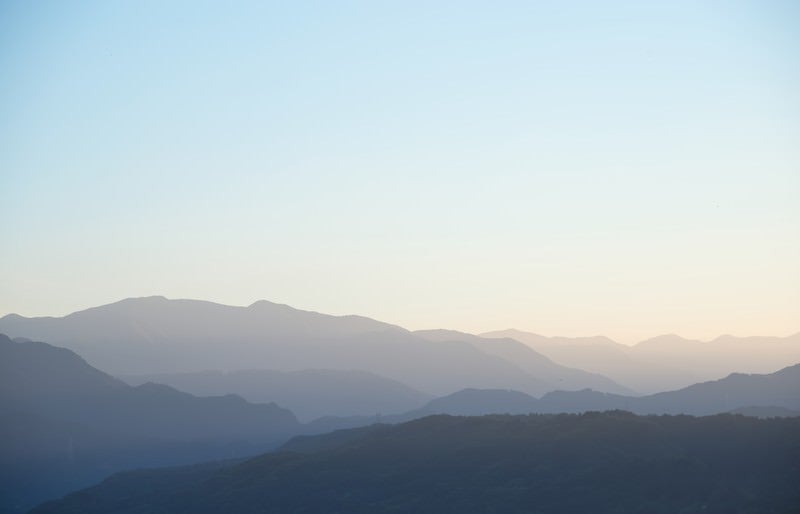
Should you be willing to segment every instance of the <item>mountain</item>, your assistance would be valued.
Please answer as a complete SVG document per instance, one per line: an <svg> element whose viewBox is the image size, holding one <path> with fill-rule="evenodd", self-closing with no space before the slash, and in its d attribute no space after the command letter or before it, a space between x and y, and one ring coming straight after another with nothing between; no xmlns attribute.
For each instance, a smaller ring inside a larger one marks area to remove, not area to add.
<svg viewBox="0 0 800 514"><path fill-rule="evenodd" d="M99 431L80 424L56 420L0 406L0 512L12 514L25 512L43 501L60 497L67 493L97 483L117 471L147 467L170 466L214 459L228 459L232 456L254 455L275 445L234 444L223 441L187 441L144 437Z"/></svg>
<svg viewBox="0 0 800 514"><path fill-rule="evenodd" d="M141 298L130 298L114 303L84 310L62 317L27 318L13 314L0 318L0 332L42 341L74 350L98 367L115 374L196 371L207 369L241 369L246 367L246 357L259 358L264 346L297 344L307 346L320 339L331 340L378 332L404 331L398 327L358 316L332 316L294 309L288 306L264 301L256 302L248 307L236 307L196 300L171 300L158 296ZM297 355L274 355L285 361L285 365L291 367ZM242 350L251 350L247 356L238 355Z"/></svg>
<svg viewBox="0 0 800 514"><path fill-rule="evenodd" d="M679 390L638 397L606 393L587 389L579 391L551 391L539 398L518 391L508 390L489 390L467 389L432 400L420 408L400 414L380 417L331 417L318 419L308 425L308 433L365 426L376 422L401 423L435 414L470 415L547 413L582 413L592 411L624 410L640 414L675 414L710 415L729 412L741 408L752 410L758 408L785 409L789 412L800 409L800 363L771 374L761 375L732 374L724 379L696 384Z"/></svg>
<svg viewBox="0 0 800 514"><path fill-rule="evenodd" d="M426 330L413 333L430 341L466 341L485 353L502 358L516 365L528 373L553 385L558 389L565 389L578 390L587 388L621 394L637 394L632 390L623 386L602 375L568 367L558 364L530 347L512 338L486 338L450 330Z"/></svg>
<svg viewBox="0 0 800 514"><path fill-rule="evenodd" d="M256 368L289 371L312 369L360 370L398 381L426 394L443 395L465 388L507 388L537 394L559 388L572 388L569 383L552 383L525 371L515 364L464 341L430 341L396 326L357 316L334 316L299 310L261 300L248 307L235 307L194 300L167 300L161 296L126 300L74 313L62 318L27 318L10 314L0 319L0 330L12 336L43 340L74 350L94 365L116 375L192 372L214 369L225 371Z"/></svg>
<svg viewBox="0 0 800 514"><path fill-rule="evenodd" d="M118 470L134 467L176 464L254 454L273 447L301 430L293 413L274 404L250 404L238 396L196 397L165 386L149 383L135 388L92 367L72 351L38 342L15 342L0 333L0 478L0 511L20 511L36 502L92 483Z"/></svg>
<svg viewBox="0 0 800 514"><path fill-rule="evenodd" d="M678 367L671 367L657 361L653 362L635 355L631 347L618 343L604 336L571 338L563 337L547 337L532 333L511 329L480 334L486 338L509 338L519 341L560 364L601 374L642 393L651 393L679 388L699 381L700 377Z"/></svg>
<svg viewBox="0 0 800 514"><path fill-rule="evenodd" d="M288 372L273 370L240 370L231 372L209 371L186 373L125 376L121 378L133 386L148 382L166 384L182 391L197 395L218 395L233 393L253 402L275 402L289 409L302 420L306 421L326 416L367 416L379 413L400 413L417 408L430 400L431 396L413 389L397 381L384 378L369 372L350 370L304 370Z"/></svg>
<svg viewBox="0 0 800 514"><path fill-rule="evenodd" d="M577 338L551 337L511 329L481 334L484 338L510 338L521 342L560 364L601 374L637 391L647 394L677 389L699 382L718 379L735 372L764 373L800 362L800 334L784 338L764 337L736 338L732 336L724 336L708 342L690 340L674 335L666 335L644 341L632 347L620 344L602 336Z"/></svg>
<svg viewBox="0 0 800 514"><path fill-rule="evenodd" d="M406 417L413 419L434 414L442 414L466 416L484 415L488 413L507 414L527 414L538 411L538 400L534 397L517 391L505 390L488 390L466 389L446 396L432 400L419 410L410 412Z"/></svg>
<svg viewBox="0 0 800 514"><path fill-rule="evenodd" d="M197 397L163 385L148 383L134 388L90 366L80 357L71 351L39 342L17 343L0 334L0 403L8 408L65 421L83 424L100 430L188 440L209 438L277 438L295 431L298 424L293 413L274 404L249 404L239 396Z"/></svg>
<svg viewBox="0 0 800 514"><path fill-rule="evenodd" d="M673 334L660 336L640 342L632 348L632 353L639 358L661 363L666 366L684 369L704 380L722 377L732 372L753 373L765 373L800 361L800 332L786 337L737 337L729 335L721 336L711 341L702 341L686 339Z"/></svg>
<svg viewBox="0 0 800 514"><path fill-rule="evenodd" d="M120 514L171 512L235 512L243 514L279 512L417 513L530 512L567 513L593 512L716 513L794 512L800 503L800 491L796 486L800 441L800 418L760 419L726 415L701 418L682 416L641 417L622 412L570 415L458 417L434 416L395 426L378 425L350 433L339 433L289 442L281 452L263 455L244 462L215 467L129 472L116 475L101 484L36 508L34 514L79 512L85 514L113 512Z"/></svg>
<svg viewBox="0 0 800 514"><path fill-rule="evenodd" d="M699 415L727 411L741 407L758 406L773 406L791 409L800 409L800 363L769 374L750 374L734 373L723 379L696 384L677 391L659 393L638 399L637 411L651 413L682 413Z"/></svg>

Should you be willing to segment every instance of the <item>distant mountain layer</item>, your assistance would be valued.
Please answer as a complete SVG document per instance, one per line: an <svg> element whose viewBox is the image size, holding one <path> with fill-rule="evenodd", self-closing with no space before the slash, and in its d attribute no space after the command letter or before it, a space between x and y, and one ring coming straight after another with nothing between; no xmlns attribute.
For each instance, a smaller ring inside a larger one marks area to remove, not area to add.
<svg viewBox="0 0 800 514"><path fill-rule="evenodd" d="M424 330L413 333L431 342L461 341L469 343L483 352L506 360L513 363L530 374L553 385L555 389L564 389L575 390L589 388L610 393L627 394L635 394L632 390L625 387L602 375L568 367L558 364L530 347L511 338L498 338L488 339L473 335L450 330Z"/></svg>
<svg viewBox="0 0 800 514"><path fill-rule="evenodd" d="M771 406L789 409L800 409L800 363L771 374L759 375L732 374L723 379L693 385L683 389L640 397L631 397L602 393L590 390L574 392L557 391L549 393L538 399L513 391L497 391L492 401L487 401L485 391L464 391L432 401L421 410L440 409L433 411L439 413L466 414L476 415L494 413L569 413L620 409L641 414L676 414L707 415L727 412L739 408L751 406ZM513 410L499 410L501 406L513 407Z"/></svg>
<svg viewBox="0 0 800 514"><path fill-rule="evenodd" d="M349 370L305 370L289 372L273 370L241 370L232 372L210 371L187 373L123 376L127 383L134 385L150 382L166 384L183 391L198 395L217 395L233 393L253 402L275 402L289 409L302 420L306 421L325 416L345 416L366 415L373 416L379 413L398 413L417 408L430 400L431 396L413 389L399 382L387 379L368 372Z"/></svg>
<svg viewBox="0 0 800 514"><path fill-rule="evenodd" d="M150 381L135 388L96 369L69 350L31 341L13 341L0 334L0 511L21 512L39 500L52 498L98 480L116 470L194 462L206 459L237 458L270 448L294 434L313 434L340 428L370 425L377 421L397 423L439 413L474 415L496 413L575 412L622 409L645 413L682 413L703 414L758 407L791 411L800 409L800 364L769 375L732 375L722 380L694 385L682 390L641 397L624 396L587 390L550 392L538 399L526 393L505 389L467 389L435 399L399 415L339 417L324 417L302 426L291 412L274 404L251 404L237 396L197 397ZM311 380L305 393L312 395L312 389L356 377L355 384L398 387L402 397L406 387L365 373L320 372L278 373L278 380ZM354 433L336 434L317 441L324 446ZM330 395L331 401L361 400L336 398L337 391L321 391L320 396ZM254 371L256 389L263 384L264 374ZM279 396L283 392L263 390L258 394ZM535 364L537 354L521 354ZM481 339L463 344L484 344ZM517 350L519 342L507 346ZM453 334L437 334L450 339Z"/></svg>
<svg viewBox="0 0 800 514"><path fill-rule="evenodd" d="M138 387L132 387L92 367L72 351L37 342L15 342L0 333L0 512L17 512L31 507L35 503L90 484L117 470L146 466L167 465L247 455L271 448L300 431L300 426L292 413L274 404L251 404L236 396L196 397L163 385L149 383Z"/></svg>
<svg viewBox="0 0 800 514"><path fill-rule="evenodd" d="M211 397L196 397L164 385L149 383L136 387L132 387L90 366L79 356L68 350L37 342L17 343L0 334L0 404L8 408L70 422L79 423L100 430L164 438L178 438L184 440L225 437L230 439L243 438L263 439L293 432L298 424L293 413L274 404L251 404L234 395Z"/></svg>
<svg viewBox="0 0 800 514"><path fill-rule="evenodd" d="M800 332L787 337L737 337L729 335L721 336L711 341L702 341L690 340L674 335L665 335L642 342L633 347L634 353L644 359L687 370L702 377L710 376L719 377L735 371L745 373L765 373L800 361Z"/></svg>
<svg viewBox="0 0 800 514"><path fill-rule="evenodd" d="M312 369L361 370L403 383L426 394L443 395L468 387L483 388L510 388L537 395L556 389L576 390L586 387L618 393L631 392L606 378L557 365L529 348L507 348L516 344L506 341L496 345L478 338L467 340L461 338L433 341L396 326L357 316L331 316L262 301L247 307L235 307L194 300L168 300L159 296L127 300L74 313L62 318L26 318L11 314L0 319L0 331L13 336L46 341L76 351L97 367L117 375L156 374L210 370L269 369L288 371Z"/></svg>
<svg viewBox="0 0 800 514"><path fill-rule="evenodd" d="M434 416L396 426L382 426L291 441L282 452L264 455L239 464L121 473L96 486L36 508L33 513L97 513L138 514L168 512L217 513L324 512L373 513L503 512L592 513L644 512L657 514L715 512L719 513L794 512L800 503L797 474L800 457L800 418L762 420L728 415L700 418L684 417L638 417L627 413L611 412L602 414L468 417Z"/></svg>
<svg viewBox="0 0 800 514"><path fill-rule="evenodd" d="M683 389L640 397L609 394L590 390L576 391L553 391L539 398L514 390L466 389L431 401L422 407L402 414L382 417L380 421L387 423L398 423L436 414L480 416L490 414L569 413L581 413L591 411L624 410L640 414L675 414L710 415L732 411L760 417L769 417L768 413L783 409L784 417L800 408L800 364L766 375L754 375L734 374L720 380L696 384ZM377 420L373 417L360 417L338 418L330 417L316 420L311 424L318 432L369 425Z"/></svg>
<svg viewBox="0 0 800 514"><path fill-rule="evenodd" d="M743 337L723 336L709 342L688 340L675 335L666 335L644 341L633 347L620 344L602 336L577 338L548 337L512 329L481 334L485 338L510 338L524 343L538 352L563 365L602 374L639 392L650 393L676 389L698 382L721 378L733 372L756 373L765 373L800 362L800 333L787 337Z"/></svg>

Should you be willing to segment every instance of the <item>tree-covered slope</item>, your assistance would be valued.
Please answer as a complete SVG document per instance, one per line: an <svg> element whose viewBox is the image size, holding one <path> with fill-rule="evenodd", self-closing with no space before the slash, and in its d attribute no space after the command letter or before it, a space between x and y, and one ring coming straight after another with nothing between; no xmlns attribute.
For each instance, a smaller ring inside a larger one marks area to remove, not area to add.
<svg viewBox="0 0 800 514"><path fill-rule="evenodd" d="M245 462L224 467L209 476L188 479L179 469L174 479L162 471L119 474L99 485L37 508L35 513L194 513L227 512L250 513L283 512L404 512L649 513L795 513L800 505L800 419L759 419L728 415L697 418L686 416L641 417L619 411L577 415L548 415L465 417L434 416L395 426L378 426L326 439L316 446L311 439L290 442L282 452L267 454Z"/></svg>

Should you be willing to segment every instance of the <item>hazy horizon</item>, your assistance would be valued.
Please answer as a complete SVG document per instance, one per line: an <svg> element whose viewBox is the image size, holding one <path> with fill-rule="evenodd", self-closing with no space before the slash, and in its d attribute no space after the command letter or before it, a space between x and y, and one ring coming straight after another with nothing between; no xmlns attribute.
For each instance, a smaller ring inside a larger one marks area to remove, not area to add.
<svg viewBox="0 0 800 514"><path fill-rule="evenodd" d="M239 3L235 9L223 5L169 2L39 4L13 1L0 4L0 218L0 313L59 315L125 298L155 294L245 306L261 298L323 313L364 315L414 329L447 328L476 333L512 327L548 335L583 336L602 334L628 344L667 332L705 341L721 334L789 335L800 328L800 85L798 6L790 2L672 2L667 5L615 2L469 4L412 2L400 5Z"/></svg>

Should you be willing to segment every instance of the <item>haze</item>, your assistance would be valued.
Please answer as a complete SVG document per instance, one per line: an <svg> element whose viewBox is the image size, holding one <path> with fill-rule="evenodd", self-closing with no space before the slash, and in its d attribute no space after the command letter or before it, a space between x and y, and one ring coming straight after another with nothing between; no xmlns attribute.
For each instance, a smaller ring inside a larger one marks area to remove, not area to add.
<svg viewBox="0 0 800 514"><path fill-rule="evenodd" d="M443 327L478 333L512 327L549 335L606 335L628 344L666 332L706 340L722 334L787 336L800 329L800 79L798 6L790 2L671 2L661 5L619 2L465 4L414 2L380 6L370 3L282 5L253 2L230 6L192 2L36 3L11 1L0 6L0 314L60 315L127 297L161 295L247 305L261 298L331 314L357 313L413 329Z"/></svg>

